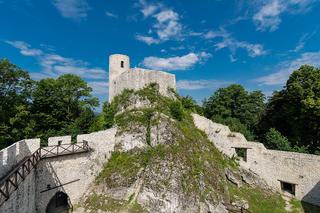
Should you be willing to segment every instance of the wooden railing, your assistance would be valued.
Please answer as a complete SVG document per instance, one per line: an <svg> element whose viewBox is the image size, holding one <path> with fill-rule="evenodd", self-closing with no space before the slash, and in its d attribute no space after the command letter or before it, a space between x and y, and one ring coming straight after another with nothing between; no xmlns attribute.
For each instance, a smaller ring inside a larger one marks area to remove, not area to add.
<svg viewBox="0 0 320 213"><path fill-rule="evenodd" d="M73 144L64 144L52 146L42 147L37 150L31 155L22 160L19 164L17 164L15 168L11 171L4 177L0 179L0 206L9 199L10 195L18 188L19 184L25 180L27 176L36 166L40 160L47 158L57 157L67 155L82 153L90 151L90 148L87 141L77 143Z"/></svg>
<svg viewBox="0 0 320 213"><path fill-rule="evenodd" d="M48 158L60 156L73 154L85 152L89 151L90 148L89 148L87 140L82 142L71 144L64 144L51 146L43 147L41 149L41 159L46 158Z"/></svg>

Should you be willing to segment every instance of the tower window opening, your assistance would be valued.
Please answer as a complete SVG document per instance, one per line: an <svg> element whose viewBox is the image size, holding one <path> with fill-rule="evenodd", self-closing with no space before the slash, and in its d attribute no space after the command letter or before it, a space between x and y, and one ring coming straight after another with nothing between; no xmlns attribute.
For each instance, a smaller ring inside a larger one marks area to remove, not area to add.
<svg viewBox="0 0 320 213"><path fill-rule="evenodd" d="M281 186L281 190L284 192L286 192L290 194L295 195L295 184L290 183L282 181L280 181Z"/></svg>
<svg viewBox="0 0 320 213"><path fill-rule="evenodd" d="M124 61L121 61L121 68L124 68Z"/></svg>

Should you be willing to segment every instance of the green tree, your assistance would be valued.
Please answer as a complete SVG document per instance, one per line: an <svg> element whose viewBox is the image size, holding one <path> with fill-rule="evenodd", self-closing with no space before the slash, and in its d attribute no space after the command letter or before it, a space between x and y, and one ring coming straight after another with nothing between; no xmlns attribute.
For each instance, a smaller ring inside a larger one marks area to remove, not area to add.
<svg viewBox="0 0 320 213"><path fill-rule="evenodd" d="M234 129L243 130L241 133L245 134L246 136L253 135L256 129L256 126L259 122L265 106L264 101L265 97L261 91L257 91L249 92L244 89L241 85L234 84L225 88L221 88L216 91L209 99L205 100L203 104L204 115L209 118L215 120L215 119L225 124L233 123ZM239 127L234 126L239 124ZM254 139L251 136L250 139ZM235 119L239 121L233 120Z"/></svg>
<svg viewBox="0 0 320 213"><path fill-rule="evenodd" d="M265 134L265 138L264 143L267 148L272 149L278 150L289 151L291 150L291 147L289 142L287 138L283 136L280 132L273 128L270 128L268 132Z"/></svg>
<svg viewBox="0 0 320 213"><path fill-rule="evenodd" d="M98 99L91 96L92 89L78 76L70 74L66 74L54 79L48 78L39 81L33 93L33 99L32 112L36 122L36 131L38 136L44 139L56 134L76 134L88 132L90 126L94 118L93 110L98 104Z"/></svg>
<svg viewBox="0 0 320 213"><path fill-rule="evenodd" d="M117 110L116 107L116 105L111 103L111 104L107 102L105 102L103 106L103 115L104 119L103 128L108 128L112 127L112 126L114 123L114 117Z"/></svg>
<svg viewBox="0 0 320 213"><path fill-rule="evenodd" d="M31 102L30 98L34 83L31 79L28 73L20 68L9 62L8 60L2 59L0 62L0 148L3 148L18 140L20 140L24 134L32 134L31 128L32 130L32 122L30 118L30 114L29 110Z"/></svg>
<svg viewBox="0 0 320 213"><path fill-rule="evenodd" d="M199 114L203 114L203 112L202 107L201 107L197 104L195 100L193 100L191 96L183 96L179 99L181 99L181 101L183 108L192 112L195 112Z"/></svg>
<svg viewBox="0 0 320 213"><path fill-rule="evenodd" d="M293 146L298 148L307 149L308 152L315 153L320 150L320 69L308 65L304 65L292 73L289 78L284 89L279 92L275 92L267 104L266 111L260 123L260 132L262 133L273 127L286 136Z"/></svg>

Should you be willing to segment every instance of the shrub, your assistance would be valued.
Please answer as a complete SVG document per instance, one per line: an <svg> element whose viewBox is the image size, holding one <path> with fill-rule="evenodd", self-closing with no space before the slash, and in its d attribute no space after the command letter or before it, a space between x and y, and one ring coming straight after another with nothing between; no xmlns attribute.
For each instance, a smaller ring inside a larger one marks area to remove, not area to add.
<svg viewBox="0 0 320 213"><path fill-rule="evenodd" d="M177 101L172 101L174 102L171 102L169 106L171 115L176 119L180 121L183 119L183 108L181 102Z"/></svg>
<svg viewBox="0 0 320 213"><path fill-rule="evenodd" d="M286 151L290 151L292 150L289 142L287 138L280 133L280 132L273 128L270 128L268 132L265 134L265 138L264 143L265 144L267 148L273 149Z"/></svg>

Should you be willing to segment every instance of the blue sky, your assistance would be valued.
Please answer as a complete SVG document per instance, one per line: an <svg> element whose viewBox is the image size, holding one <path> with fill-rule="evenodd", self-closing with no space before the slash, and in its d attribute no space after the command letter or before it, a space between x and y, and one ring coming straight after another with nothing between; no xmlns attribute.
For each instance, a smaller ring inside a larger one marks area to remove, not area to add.
<svg viewBox="0 0 320 213"><path fill-rule="evenodd" d="M131 67L142 67L159 70L164 70L176 74L178 90L183 95L190 95L200 102L218 88L234 83L242 84L249 90L261 90L267 95L271 95L273 91L281 89L291 72L303 64L310 64L320 67L320 0L225 0L202 0L196 1L188 0L154 1L140 0L134 1L100 0L0 0L0 58L6 58L31 73L32 78L37 79L58 76L65 73L75 73L87 81L101 101L107 100L108 92L108 55L115 53L130 55Z"/></svg>

